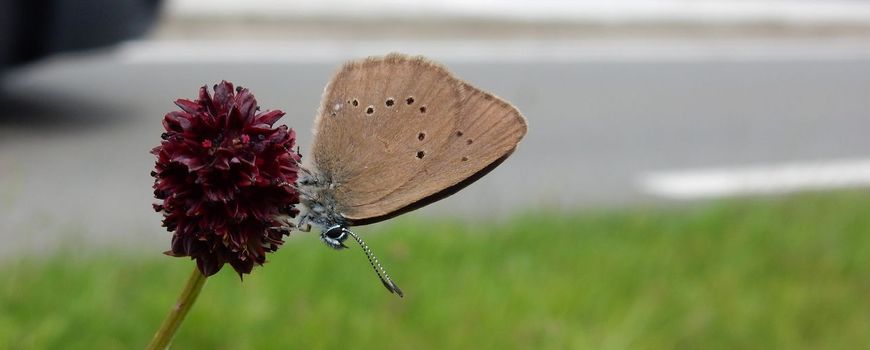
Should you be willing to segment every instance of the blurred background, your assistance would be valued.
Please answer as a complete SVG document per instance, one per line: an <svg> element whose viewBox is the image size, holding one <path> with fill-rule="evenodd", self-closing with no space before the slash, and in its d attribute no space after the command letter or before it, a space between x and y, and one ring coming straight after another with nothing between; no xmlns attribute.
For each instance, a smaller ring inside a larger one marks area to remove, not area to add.
<svg viewBox="0 0 870 350"><path fill-rule="evenodd" d="M158 145L162 118L176 98L195 98L198 88L225 79L252 89L263 107L286 111L282 122L298 130L302 154L310 147L312 120L324 85L340 64L351 59L394 52L425 55L448 66L459 76L515 104L529 120L529 133L511 159L480 181L448 199L388 222L361 229L409 297L399 300L380 289L361 253L325 250L313 233L293 235L271 260L242 283L228 270L211 279L176 341L178 348L610 348L861 348L870 342L870 264L870 136L870 1L724 0L525 1L521 0L374 1L72 0L37 1L3 0L0 15L0 348L142 348L180 289L191 262L161 256L171 239L152 210L151 148Z"/></svg>

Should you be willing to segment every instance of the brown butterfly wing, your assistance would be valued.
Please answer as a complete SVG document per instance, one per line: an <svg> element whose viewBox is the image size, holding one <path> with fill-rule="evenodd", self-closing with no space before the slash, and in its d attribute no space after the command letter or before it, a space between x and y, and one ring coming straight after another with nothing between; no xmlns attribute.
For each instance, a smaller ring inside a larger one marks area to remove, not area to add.
<svg viewBox="0 0 870 350"><path fill-rule="evenodd" d="M454 77L442 67L419 57L392 54L382 58L372 58L347 64L333 79L326 88L315 129L316 134L313 150L315 167L335 184L332 192L342 216L351 224L360 225L379 221L417 208L445 197L468 185L494 168L511 154L527 130L526 121L513 106ZM392 106L386 106L390 97L394 100ZM370 105L375 110L370 114L366 113Z"/></svg>
<svg viewBox="0 0 870 350"><path fill-rule="evenodd" d="M330 191L342 215L349 218L356 218L376 215L391 208L380 205L380 200L394 192L424 168L428 150L440 149L455 126L459 112L460 89L457 80L443 68L422 58L394 54L383 57L347 63L327 85L316 122L314 144L312 150L314 165L333 185Z"/></svg>
<svg viewBox="0 0 870 350"><path fill-rule="evenodd" d="M363 216L348 217L354 224L364 224L379 221L421 207L450 195L475 181L496 167L510 155L527 132L527 124L525 119L516 108L501 99L461 81L462 94L459 114L453 130L448 134L441 147L429 153L423 166L414 176L379 201L376 206L370 206Z"/></svg>

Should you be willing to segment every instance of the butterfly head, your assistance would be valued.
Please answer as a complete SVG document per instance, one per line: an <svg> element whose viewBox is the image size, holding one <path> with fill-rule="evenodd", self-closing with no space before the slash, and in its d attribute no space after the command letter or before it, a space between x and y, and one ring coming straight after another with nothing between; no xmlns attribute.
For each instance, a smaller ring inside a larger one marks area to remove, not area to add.
<svg viewBox="0 0 870 350"><path fill-rule="evenodd" d="M320 238L325 244L331 248L336 249L341 249L348 248L343 242L349 237L348 233L349 233L348 229L342 225L335 225L328 228L321 232Z"/></svg>

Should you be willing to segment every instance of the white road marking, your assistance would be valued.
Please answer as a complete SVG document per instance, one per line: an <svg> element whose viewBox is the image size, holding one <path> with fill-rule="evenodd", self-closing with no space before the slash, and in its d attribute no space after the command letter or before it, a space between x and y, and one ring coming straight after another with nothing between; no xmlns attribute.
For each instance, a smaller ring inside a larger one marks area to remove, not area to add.
<svg viewBox="0 0 870 350"><path fill-rule="evenodd" d="M792 163L745 167L651 172L642 176L637 183L644 193L667 198L685 200L739 195L784 193L804 190L841 188L870 186L870 159L853 159L803 163Z"/></svg>

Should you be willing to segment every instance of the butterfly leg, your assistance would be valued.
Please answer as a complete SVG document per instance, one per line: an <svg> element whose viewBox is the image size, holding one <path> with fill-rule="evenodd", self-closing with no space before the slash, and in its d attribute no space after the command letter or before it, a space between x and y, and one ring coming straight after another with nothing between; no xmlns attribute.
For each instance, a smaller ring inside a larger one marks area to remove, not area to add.
<svg viewBox="0 0 870 350"><path fill-rule="evenodd" d="M308 219L308 214L306 213L301 215L297 225L297 229L302 232L310 232L311 228L311 225Z"/></svg>

